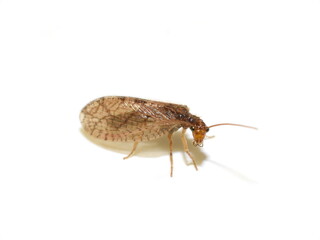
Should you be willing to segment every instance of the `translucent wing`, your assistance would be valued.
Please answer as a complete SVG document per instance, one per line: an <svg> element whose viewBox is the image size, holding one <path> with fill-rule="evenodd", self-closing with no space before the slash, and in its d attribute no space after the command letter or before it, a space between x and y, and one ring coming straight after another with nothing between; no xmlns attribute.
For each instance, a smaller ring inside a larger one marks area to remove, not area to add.
<svg viewBox="0 0 320 240"><path fill-rule="evenodd" d="M80 117L84 130L93 136L101 139L113 141L147 141L158 138L181 127L182 122L178 117L189 113L187 106L175 104L160 102L128 97L104 97L93 101L83 108Z"/></svg>

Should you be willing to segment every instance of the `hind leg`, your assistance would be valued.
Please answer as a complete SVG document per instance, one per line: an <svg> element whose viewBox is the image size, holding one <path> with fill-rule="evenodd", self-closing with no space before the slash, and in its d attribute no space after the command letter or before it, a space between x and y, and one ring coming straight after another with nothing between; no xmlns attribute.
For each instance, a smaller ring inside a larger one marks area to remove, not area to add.
<svg viewBox="0 0 320 240"><path fill-rule="evenodd" d="M139 142L137 141L135 141L131 152L125 157L123 158L124 160L127 159L133 155L136 149Z"/></svg>
<svg viewBox="0 0 320 240"><path fill-rule="evenodd" d="M171 164L170 171L170 177L174 176L173 175L173 152L172 154L173 149L172 134L172 132L168 134L169 145L170 153L170 166Z"/></svg>

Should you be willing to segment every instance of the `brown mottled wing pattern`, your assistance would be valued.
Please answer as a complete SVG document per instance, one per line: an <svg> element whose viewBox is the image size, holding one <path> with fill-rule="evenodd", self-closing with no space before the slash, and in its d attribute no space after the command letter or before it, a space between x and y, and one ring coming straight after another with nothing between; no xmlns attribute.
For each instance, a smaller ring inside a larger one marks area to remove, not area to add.
<svg viewBox="0 0 320 240"><path fill-rule="evenodd" d="M181 121L178 116L189 113L187 106L161 102L147 100L129 97L104 97L93 101L86 105L81 112L80 117L84 130L94 137L105 140L114 141L147 141L155 139L167 134L171 131L177 130L181 125Z"/></svg>

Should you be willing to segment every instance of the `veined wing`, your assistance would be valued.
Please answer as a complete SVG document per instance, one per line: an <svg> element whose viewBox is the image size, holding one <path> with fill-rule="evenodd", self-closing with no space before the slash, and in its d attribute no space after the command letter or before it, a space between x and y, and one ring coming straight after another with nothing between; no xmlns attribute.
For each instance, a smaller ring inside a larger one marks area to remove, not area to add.
<svg viewBox="0 0 320 240"><path fill-rule="evenodd" d="M181 126L181 120L178 119L181 114L188 114L188 110L187 106L175 104L160 102L128 97L104 97L93 101L83 108L80 116L83 127L90 135L101 139L113 141L146 141L158 138L165 134L177 129Z"/></svg>

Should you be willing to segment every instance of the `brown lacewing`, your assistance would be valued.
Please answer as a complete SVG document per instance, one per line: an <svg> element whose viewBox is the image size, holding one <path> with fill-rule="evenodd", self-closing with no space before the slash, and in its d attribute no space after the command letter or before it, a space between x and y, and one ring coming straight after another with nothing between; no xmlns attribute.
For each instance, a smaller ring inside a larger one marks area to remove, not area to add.
<svg viewBox="0 0 320 240"><path fill-rule="evenodd" d="M156 139L162 136L167 135L169 142L169 150L171 167L170 172L171 178L173 173L173 161L172 150L173 146L172 139L172 134L180 128L182 128L181 140L184 146L184 150L191 159L196 170L198 170L197 165L189 150L185 134L188 128L192 131L193 137L193 145L203 147L203 141L210 128L223 125L229 125L238 126L256 129L257 128L238 124L224 123L208 126L198 117L190 113L188 106L149 100L131 97L109 96L111 97L103 97L92 101L83 108L80 114L80 120L85 131L90 135L96 138L108 141L133 141L133 146L132 150L124 159L131 157L134 153L139 143L143 141L148 141Z"/></svg>

